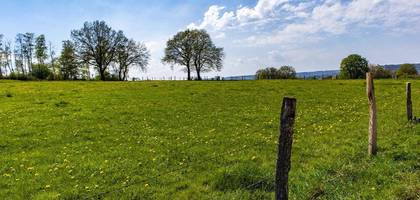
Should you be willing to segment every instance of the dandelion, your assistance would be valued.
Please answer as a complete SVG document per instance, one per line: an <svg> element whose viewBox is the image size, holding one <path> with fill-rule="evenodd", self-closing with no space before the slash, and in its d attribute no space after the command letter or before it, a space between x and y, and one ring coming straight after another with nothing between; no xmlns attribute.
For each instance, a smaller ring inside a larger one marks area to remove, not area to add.
<svg viewBox="0 0 420 200"><path fill-rule="evenodd" d="M45 188L50 188L51 186L50 185L46 185Z"/></svg>
<svg viewBox="0 0 420 200"><path fill-rule="evenodd" d="M147 187L150 185L146 183L144 186Z"/></svg>

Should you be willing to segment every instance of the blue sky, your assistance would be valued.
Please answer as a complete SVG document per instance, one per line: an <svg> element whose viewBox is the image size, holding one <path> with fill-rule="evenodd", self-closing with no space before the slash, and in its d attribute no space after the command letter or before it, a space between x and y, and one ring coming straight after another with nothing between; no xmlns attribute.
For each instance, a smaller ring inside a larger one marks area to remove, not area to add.
<svg viewBox="0 0 420 200"><path fill-rule="evenodd" d="M70 31L81 27L85 21L104 20L115 29L123 30L129 38L144 42L151 51L152 59L147 73L132 72L131 76L160 76L183 75L178 66L173 70L160 62L166 40L178 31L188 28L204 28L209 32L217 45L225 48L226 57L223 71L216 73L209 73L208 76L219 75L225 76L232 75L253 74L258 68L272 66L292 65L299 71L309 71L329 69L337 69L342 58L351 53L359 53L368 59L371 63L384 64L411 62L420 62L420 0L356 0L352 1L326 0L307 1L287 0L234 0L230 1L182 0L171 1L167 0L153 1L130 0L1 0L0 33L12 41L19 32L32 32L46 35L48 40L52 41L57 51L60 50L62 40L69 39Z"/></svg>

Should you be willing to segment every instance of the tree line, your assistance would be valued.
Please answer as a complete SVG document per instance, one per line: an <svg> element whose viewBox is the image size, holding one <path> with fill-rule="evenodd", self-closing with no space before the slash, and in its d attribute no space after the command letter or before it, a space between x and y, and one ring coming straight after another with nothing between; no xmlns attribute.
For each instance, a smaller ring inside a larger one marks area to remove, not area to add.
<svg viewBox="0 0 420 200"><path fill-rule="evenodd" d="M360 79L365 78L367 72L372 72L373 76L380 79L393 78L419 78L418 72L416 68L413 64L406 63L401 65L399 69L395 71L392 71L384 68L383 66L375 64L370 64L367 59L357 54L352 54L341 60L340 66L340 72L336 78L341 79ZM296 72L294 68L290 66L283 66L279 68L270 67L258 70L256 73L256 79L296 79ZM333 76L328 78L334 78Z"/></svg>
<svg viewBox="0 0 420 200"><path fill-rule="evenodd" d="M62 41L61 53L57 57L51 42L47 42L45 35L36 35L32 33L20 33L16 35L14 42L7 40L0 33L0 78L27 80L90 80L95 73L97 80L116 80L123 81L128 80L130 70L135 69L145 71L150 61L150 54L144 43L127 38L121 30L117 31L113 29L103 21L95 21L93 22L85 22L82 28L71 31L71 40ZM162 62L166 64L182 66L188 76L188 80L192 80L191 73L195 72L199 81L202 73L222 69L224 55L223 48L216 47L206 30L186 30L178 33L168 41Z"/></svg>

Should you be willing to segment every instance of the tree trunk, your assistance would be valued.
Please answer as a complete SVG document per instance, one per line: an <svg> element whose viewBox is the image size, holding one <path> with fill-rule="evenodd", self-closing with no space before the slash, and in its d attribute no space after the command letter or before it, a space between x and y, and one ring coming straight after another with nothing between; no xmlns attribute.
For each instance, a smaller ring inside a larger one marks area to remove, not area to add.
<svg viewBox="0 0 420 200"><path fill-rule="evenodd" d="M187 79L190 80L191 80L191 70L189 64L187 67Z"/></svg>
<svg viewBox="0 0 420 200"><path fill-rule="evenodd" d="M202 73L200 71L202 70L196 69L197 73L197 80L202 80L200 73Z"/></svg>
<svg viewBox="0 0 420 200"><path fill-rule="evenodd" d="M100 79L103 81L107 80L106 79L105 74L105 70L104 69L100 69Z"/></svg>

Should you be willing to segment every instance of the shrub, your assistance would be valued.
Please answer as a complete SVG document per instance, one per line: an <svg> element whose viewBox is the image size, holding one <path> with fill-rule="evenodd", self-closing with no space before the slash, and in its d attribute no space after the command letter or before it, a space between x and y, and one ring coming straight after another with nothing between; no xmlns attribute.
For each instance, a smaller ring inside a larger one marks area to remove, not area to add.
<svg viewBox="0 0 420 200"><path fill-rule="evenodd" d="M371 65L370 68L370 72L372 72L373 76L376 78L392 78L392 72L389 70L387 70L383 67L379 65Z"/></svg>
<svg viewBox="0 0 420 200"><path fill-rule="evenodd" d="M51 76L51 71L48 67L47 65L43 64L34 64L33 67L31 75L37 79L41 80L45 80Z"/></svg>

